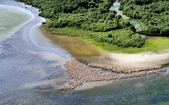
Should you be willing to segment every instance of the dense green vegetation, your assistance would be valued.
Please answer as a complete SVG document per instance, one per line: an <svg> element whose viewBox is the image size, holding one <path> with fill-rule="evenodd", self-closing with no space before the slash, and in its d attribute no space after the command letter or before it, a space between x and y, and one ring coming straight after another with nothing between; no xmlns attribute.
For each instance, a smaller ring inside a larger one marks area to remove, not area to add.
<svg viewBox="0 0 169 105"><path fill-rule="evenodd" d="M116 15L116 11L110 11L109 9L115 0L19 0L21 1L34 6L38 7L41 11L40 16L42 16L49 19L47 20L50 20L45 25L49 28L66 28L64 27L70 28L74 27L74 28L82 30L90 31L91 33L84 35L90 39L91 38L98 42L111 44L116 45L122 47L130 47L128 46L137 47L141 47L144 45L145 41L139 35L135 34L135 30L128 20L124 20L120 15ZM111 33L113 29L114 31L118 33ZM99 32L102 32L103 32L103 34L99 34ZM96 33L97 32L97 34L92 34L92 32Z"/></svg>
<svg viewBox="0 0 169 105"><path fill-rule="evenodd" d="M168 22L169 16L169 0L122 0L120 9L123 10L123 14L124 14L132 18L136 18L141 19L143 23L142 24L141 26L142 32L139 33L145 33L151 35L169 36L169 20Z"/></svg>

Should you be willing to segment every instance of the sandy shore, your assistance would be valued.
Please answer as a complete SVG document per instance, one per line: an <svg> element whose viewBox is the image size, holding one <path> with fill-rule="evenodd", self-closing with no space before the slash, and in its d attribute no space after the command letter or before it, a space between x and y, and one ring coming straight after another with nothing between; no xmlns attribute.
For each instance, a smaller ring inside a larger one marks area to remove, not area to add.
<svg viewBox="0 0 169 105"><path fill-rule="evenodd" d="M154 53L156 52L145 52L133 54L116 53L108 53L104 54L97 58L99 59L93 62L92 63L100 65L102 64L106 65L110 65L116 67L121 67L131 69L136 68L140 69L138 68L150 69L154 68L158 68L165 64L169 63L169 50L163 50L165 51L158 52ZM106 63L106 64L104 63L105 61Z"/></svg>

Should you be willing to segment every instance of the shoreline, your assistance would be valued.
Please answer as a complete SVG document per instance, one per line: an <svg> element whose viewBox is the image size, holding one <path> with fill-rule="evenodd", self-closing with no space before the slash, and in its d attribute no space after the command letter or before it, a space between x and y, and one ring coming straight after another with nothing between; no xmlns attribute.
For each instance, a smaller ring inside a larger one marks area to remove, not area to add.
<svg viewBox="0 0 169 105"><path fill-rule="evenodd" d="M82 86L84 82L85 83L92 82L102 81L119 80L124 79L135 78L139 77L146 76L153 74L156 74L160 76L163 76L163 73L167 71L167 68L162 68L162 67L151 69L144 70L144 67L143 69L139 71L135 71L128 73L127 73L122 70L126 70L124 69L120 69L119 67L119 70L123 71L123 72L115 71L105 70L105 68L98 68L89 66L74 60L70 60L66 62L64 66L66 67L66 70L69 75L69 76L73 79L67 82L67 83L60 87L60 90L69 90L74 89L79 86Z"/></svg>
<svg viewBox="0 0 169 105"><path fill-rule="evenodd" d="M50 39L53 43L54 44L66 50L73 56L79 60L82 60L83 62L83 57L89 57L96 56L100 56L103 51L104 50L99 49L92 45L88 43L88 42L81 38L72 36L64 35L56 35L52 33L52 31L47 29L45 25L42 24L39 29L40 29L40 30L43 34L45 36Z"/></svg>
<svg viewBox="0 0 169 105"><path fill-rule="evenodd" d="M78 73L76 69L77 68L73 68L69 65L68 67L67 62L74 62L74 61L70 61L68 60L65 64L66 69L68 74L72 79L66 83L62 86L59 88L62 90L76 89L76 87L81 86L84 84L82 83L91 82L104 81L115 80L126 79L130 78L134 78L143 76L147 76L151 74L157 74L161 76L162 76L166 69L163 65L168 63L169 62L168 57L169 59L169 52L168 50L164 50L160 52L146 52L130 54L124 53L117 53L102 51L104 52L98 52L101 54L94 56L95 55L86 56L84 55L79 57L79 56L74 57L77 58L77 61L75 61L78 65L84 65L91 70L92 73L94 69L101 69L103 73L99 73L97 72L93 74L99 76L102 74L107 73L108 70L110 72L111 76L108 77L110 78L105 78L105 77L99 80L98 80L96 76L90 77L87 79L84 80L85 76L87 78L88 76L86 73L82 74L78 74L80 75L84 75L81 77L77 77ZM57 37L56 39L53 37L62 36L60 35L53 35L49 30L45 30L45 32L49 32L44 36L47 36L49 38L51 34L51 36L56 42L58 41ZM116 75L120 73L122 74L121 76L117 75L119 76ZM65 37L69 37L71 36L67 36L63 35ZM87 68L82 68L81 68L83 70ZM86 62L84 63L79 63L81 62ZM67 49L63 47L63 48L67 50ZM75 65L74 63L71 65ZM112 72L115 74L111 74ZM56 44L58 43L53 42ZM80 71L83 72L85 71Z"/></svg>
<svg viewBox="0 0 169 105"><path fill-rule="evenodd" d="M23 3L18 2L11 0L3 0L2 3L3 5L12 6L23 9L32 13L30 14L33 15L33 18L22 26L18 28L14 32L10 37L0 42L0 47L2 48L0 52L1 54L0 58L2 59L2 62L0 62L3 66L2 65L2 70L6 70L7 74L4 74L4 78L10 76L16 80L17 85L17 86L12 88L16 88L19 90L27 89L29 88L34 91L35 87L37 92L38 90L43 91L48 91L59 90L59 87L67 81L71 79L70 78L67 74L64 67L63 66L65 61L70 59L74 59L68 52L63 49L51 43L51 41L43 35L43 34L39 29L39 28L41 24L44 20L44 18L38 16L39 11L38 10L38 9ZM16 72L12 72L12 71L8 69L13 69L11 68L16 68L17 73L18 74L14 75ZM51 88L45 88L41 90L40 86L44 86L44 87L48 86ZM19 76L24 75L28 77L26 78L22 78ZM16 85L13 83L11 83L11 85ZM14 78L15 75L17 79ZM24 8L27 7L29 8ZM29 72L30 74L27 73Z"/></svg>
<svg viewBox="0 0 169 105"><path fill-rule="evenodd" d="M155 74L154 69L161 69L162 67L161 65L169 62L167 59L169 56L166 54L160 56L155 59L151 59L153 58L161 54L155 54L156 56L151 56L151 54L144 53L146 54L141 53L137 53L138 56L133 56L136 54L127 54L121 53L123 54L115 53L100 53L95 55L95 53L97 53L97 51L95 52L94 50L98 50L96 49L92 49L94 52L93 54L86 55L83 53L79 56L79 55L75 58L80 58L82 61L85 60L85 57L90 61L92 62L88 63L89 68L93 71L94 68L104 69L108 70L112 70L114 72L120 73L124 73L125 75L121 77L118 77L118 79L123 79L136 77L143 76L150 74ZM92 81L96 81L111 80L118 76L114 76L117 74L113 74L110 76L111 77L106 79L104 78L100 80L97 80L97 77L93 77L93 79L85 80L90 82ZM75 87L82 84L85 81L76 81L72 80L74 81L70 81L70 85L75 85ZM75 71L71 71L71 73L68 73L68 70L67 72L70 76L71 78L75 78L76 75L72 76L70 74L74 72ZM145 71L150 71L150 73L141 73ZM142 72L137 75L132 73L136 73L138 72ZM86 44L87 43L82 43L83 44L79 46L81 47L84 44ZM144 59L142 61L140 60L143 56ZM72 69L66 66L66 68L71 70ZM157 61L154 60L163 60L158 62ZM163 72L163 70L159 70L159 72ZM100 75L100 73L96 73L94 74ZM148 57L146 58L144 58L143 55ZM85 49L83 48L78 51ZM78 52L75 52L75 56L76 54ZM76 49L76 46L73 47ZM90 49L88 50L89 52L90 50ZM133 57L134 59L134 60L132 59ZM105 73L104 71L103 75ZM146 61L149 60L148 62ZM87 68L82 68L85 69ZM166 71L165 69L164 72ZM68 60L67 62L69 62ZM79 65L81 65L80 63ZM81 76L80 78L82 78ZM93 57L94 56L94 59Z"/></svg>
<svg viewBox="0 0 169 105"><path fill-rule="evenodd" d="M66 70L69 75L72 79L62 86L59 88L62 90L66 90L77 89L75 88L83 85L83 84L87 82L91 82L117 80L125 79L134 78L152 75L152 74L156 74L159 76L163 76L163 74L167 71L167 67L163 67L164 64L168 63L169 52L167 51L165 51L160 53L148 52L133 54L131 54L109 53L101 55L100 58L94 60L96 60L96 61L92 63L82 63L78 61L72 61L70 60L66 62L64 66L65 66L67 70ZM104 63L107 59L109 62L109 64Z"/></svg>

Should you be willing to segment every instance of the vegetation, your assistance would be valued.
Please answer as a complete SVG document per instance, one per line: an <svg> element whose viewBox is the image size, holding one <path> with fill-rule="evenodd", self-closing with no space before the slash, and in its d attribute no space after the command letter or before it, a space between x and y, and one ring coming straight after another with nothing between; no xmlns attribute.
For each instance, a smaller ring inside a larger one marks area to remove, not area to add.
<svg viewBox="0 0 169 105"><path fill-rule="evenodd" d="M87 42L92 44L99 48L103 48L104 50L116 52L131 53L135 53L147 51L151 51L155 52L160 50L167 49L169 48L169 38L165 37L147 37L147 41L146 39L144 46L140 48L134 47L120 47L116 45L111 44L104 42L101 43L95 40L95 39L85 35L87 35L93 34L91 35L96 35L98 34L102 36L105 35L105 32L93 32L86 30L79 29L75 28L71 28L67 27L63 28L47 28L47 26L45 30L50 30L48 31L53 33L51 34L55 34L59 35L54 37L62 37L63 37L68 34L73 37L78 35L78 37L80 36L81 38L86 39ZM117 34L122 33L122 31L123 29L119 30L113 30L108 32L107 35L110 34ZM68 41L65 38L64 41ZM76 41L74 41L70 43L74 43ZM59 41L54 41L58 43ZM59 40L63 40L64 39L59 39ZM54 36L53 38L50 39L53 40ZM87 48L86 46L85 50L87 49ZM90 49L90 51L94 51L92 50ZM68 42L64 43L66 44ZM66 49L71 49L69 48L68 48ZM83 45L85 46L87 45ZM83 51L85 52L87 51Z"/></svg>
<svg viewBox="0 0 169 105"><path fill-rule="evenodd" d="M135 30L128 20L124 20L120 15L117 15L115 11L110 11L109 9L115 0L18 0L37 7L40 8L41 12L39 15L49 19L47 20L49 20L46 24L47 27L52 29L59 28L73 28L81 30L85 30L91 33L85 34L85 38L92 39L97 42L101 43L105 43L122 47L141 47L144 45L145 41L139 35L135 34ZM115 33L112 31L114 29ZM75 33L75 34L79 36L79 35Z"/></svg>
<svg viewBox="0 0 169 105"><path fill-rule="evenodd" d="M137 18L142 20L142 22L143 22L141 26L142 32L139 33L144 33L150 35L167 36L169 36L169 20L168 22L169 14L169 0L122 0L120 9L123 10L123 14L124 14L132 18Z"/></svg>

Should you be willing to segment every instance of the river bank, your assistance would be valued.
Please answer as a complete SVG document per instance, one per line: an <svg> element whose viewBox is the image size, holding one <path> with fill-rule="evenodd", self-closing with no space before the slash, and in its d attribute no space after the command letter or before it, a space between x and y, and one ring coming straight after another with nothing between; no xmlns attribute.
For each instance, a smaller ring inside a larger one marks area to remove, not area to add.
<svg viewBox="0 0 169 105"><path fill-rule="evenodd" d="M52 43L58 44L58 42L61 47L63 45L65 49L72 49L72 47L67 45L75 44L74 48L73 49L76 49L76 46L80 45L81 50L84 54L80 54L74 50L68 50L72 55L77 58L80 62L72 61L77 63L71 63L71 61L66 61L65 66L67 68L67 72L72 79L72 80L68 81L65 85L61 86L60 89L66 90L79 88L79 86L83 88L83 84L87 82L104 81L117 80L121 79L134 78L142 76L147 76L153 74L161 75L161 77L166 70L166 68L163 68L163 65L168 63L169 54L168 50L164 50L160 52L150 52L152 51L146 52L132 54L120 53L115 53L111 52L101 51L98 49L94 50L98 52L94 55L85 55L85 51L87 49L83 49L86 47L81 47L82 46L86 46L86 45L91 47L93 46L91 44L85 43L82 42L82 41L86 42L80 38L81 42L79 42L84 44L82 45L81 45L76 41L78 37L74 37L65 35L57 35L53 34L52 35L50 31L45 30L44 26L41 26L41 31L44 32L45 36L46 36L54 42ZM109 75L111 76L99 76L103 74L99 72L98 73L97 69L101 69L104 75L105 74ZM91 76L87 73L95 71L95 73ZM64 37L63 39L65 41L60 41L63 40L58 37ZM122 73L121 77L117 74ZM76 67L76 64L82 66ZM87 66L87 68L83 68L83 66ZM97 79L99 78L97 77L103 77L101 78ZM65 48L64 44L65 45L67 46ZM107 71L111 71L112 72L107 72ZM93 47L93 48L97 48L95 47ZM87 70L87 71L84 70L88 69ZM110 74L113 73L113 75ZM97 83L94 84L97 85ZM69 62L68 64L66 63ZM79 63L82 62L84 63ZM89 86L84 86L87 87Z"/></svg>
<svg viewBox="0 0 169 105"><path fill-rule="evenodd" d="M164 67L162 66L166 64L169 62L168 57L169 59L169 52L167 49L162 51L154 52L153 51L137 53L132 54L122 53L118 53L103 51L89 43L86 43L86 41L80 38L74 36L64 35L58 35L54 34L50 31L47 30L43 24L40 28L42 32L43 32L45 36L52 40L53 43L60 46L65 49L81 62L83 62L83 64L87 64L88 67L92 69L96 68L103 69L103 70L104 74L108 72L104 70L108 70L116 73L113 75L117 75L119 73L124 73L123 77L116 77L119 78L123 78L127 79L128 78L132 78L149 75L152 74L160 74L157 72L155 72ZM72 66L64 66L67 68L67 72L73 80L70 81L64 85L59 88L62 89L73 89L80 85L81 86L85 82L79 78L80 82L73 79L76 78L78 74L76 70L77 69L70 67ZM88 78L89 79L84 81L91 81L89 82L95 81L97 80L97 76L93 76L91 80L88 76L84 71L84 75L83 72L82 74L84 78ZM102 79L98 81L104 81L113 80L115 76L112 76L108 79L109 78L105 79L106 77L106 76ZM97 75L101 75L98 73L94 74ZM146 71L143 74L142 71ZM71 74L76 74L77 73L77 75L73 75ZM84 69L83 67L81 73ZM68 62L70 61L65 61ZM71 72L68 71L70 70Z"/></svg>
<svg viewBox="0 0 169 105"><path fill-rule="evenodd" d="M10 22L12 24L5 24L9 22L6 22L5 23L6 18L0 18L4 25L8 26L6 30L10 27L13 26L10 33L0 33L4 36L9 36L0 41L0 63L1 67L0 72L0 104L12 104L14 105L27 103L32 104L36 103L36 98L40 96L42 100L45 97L41 97L37 91L51 91L58 90L60 86L64 84L66 80L67 81L71 79L67 74L63 66L65 61L71 59L75 59L66 51L57 46L52 44L50 40L43 36L39 29L39 25L46 20L43 18L38 16L39 10L31 6L11 0L1 0L0 2L1 8L10 12L6 12L6 17L11 19L13 15L13 11L18 14L18 16L24 16L18 18L18 20L22 24L15 24L15 22ZM24 12L29 19L23 22L19 19L21 18L28 18L23 15L19 15ZM39 100L39 104L47 104L43 100L43 102ZM31 97L36 97L32 101Z"/></svg>
<svg viewBox="0 0 169 105"><path fill-rule="evenodd" d="M73 56L78 59L82 58L80 57L95 56L99 56L103 50L99 49L100 48L94 46L87 41L81 38L77 37L75 37L67 35L61 35L53 34L51 30L48 30L46 26L42 24L40 27L40 29L44 36L45 36L51 40L54 44L60 46L60 47L65 49Z"/></svg>

